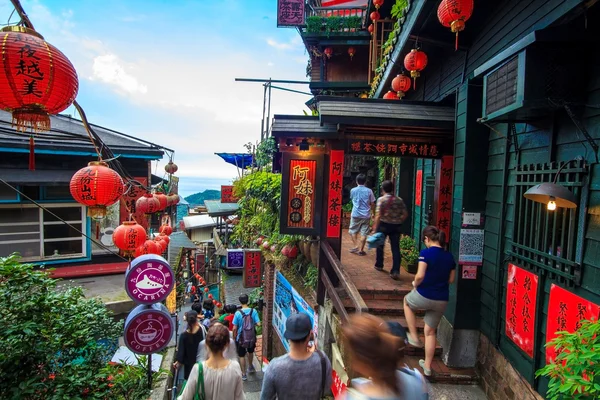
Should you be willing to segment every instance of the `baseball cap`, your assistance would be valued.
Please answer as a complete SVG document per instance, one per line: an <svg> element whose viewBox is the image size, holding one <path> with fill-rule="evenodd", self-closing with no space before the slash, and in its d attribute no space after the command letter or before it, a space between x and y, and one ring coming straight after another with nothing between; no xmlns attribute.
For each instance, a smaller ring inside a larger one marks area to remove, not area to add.
<svg viewBox="0 0 600 400"><path fill-rule="evenodd" d="M312 330L312 324L310 318L307 314L303 313L296 313L287 318L286 323L286 329L284 335L285 338L289 340L300 340L306 338Z"/></svg>

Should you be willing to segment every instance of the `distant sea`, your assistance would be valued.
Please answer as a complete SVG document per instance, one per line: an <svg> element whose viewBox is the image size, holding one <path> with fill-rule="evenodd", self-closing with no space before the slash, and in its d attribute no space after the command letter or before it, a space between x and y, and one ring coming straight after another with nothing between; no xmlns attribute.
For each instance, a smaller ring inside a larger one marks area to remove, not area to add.
<svg viewBox="0 0 600 400"><path fill-rule="evenodd" d="M226 179L217 178L195 177L180 177L179 186L179 193L182 197L186 197L193 194L197 193L202 192L208 189L215 190L220 190L222 185L230 185L234 178Z"/></svg>

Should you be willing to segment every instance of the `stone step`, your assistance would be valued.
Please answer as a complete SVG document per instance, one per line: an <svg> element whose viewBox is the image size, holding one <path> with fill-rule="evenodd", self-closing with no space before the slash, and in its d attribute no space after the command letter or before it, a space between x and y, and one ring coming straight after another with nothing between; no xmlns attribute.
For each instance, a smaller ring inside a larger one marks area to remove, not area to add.
<svg viewBox="0 0 600 400"><path fill-rule="evenodd" d="M404 297L412 290L412 286L402 286L392 289L373 289L361 288L358 290L364 300L393 300L402 301Z"/></svg>
<svg viewBox="0 0 600 400"><path fill-rule="evenodd" d="M474 368L453 368L447 367L439 357L435 357L432 363L432 367L433 375L430 377L426 377L429 382L434 383L459 384L478 384L479 378ZM423 372L419 365L419 360L422 356L413 356L405 355L403 362L411 368L419 370L422 374Z"/></svg>
<svg viewBox="0 0 600 400"><path fill-rule="evenodd" d="M369 313L382 316L385 315L404 316L404 312L403 303L401 300L393 300L367 299L363 297L363 299L369 309ZM343 300L344 305L348 312L354 312L355 308L351 300L347 298ZM417 310L416 315L420 316L425 315L423 311Z"/></svg>

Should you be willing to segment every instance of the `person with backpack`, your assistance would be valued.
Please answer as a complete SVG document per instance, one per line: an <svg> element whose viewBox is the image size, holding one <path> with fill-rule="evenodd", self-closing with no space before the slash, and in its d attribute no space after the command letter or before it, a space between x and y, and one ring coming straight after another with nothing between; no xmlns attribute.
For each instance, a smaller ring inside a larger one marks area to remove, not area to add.
<svg viewBox="0 0 600 400"><path fill-rule="evenodd" d="M186 321L188 325L187 329L180 336L177 348L176 361L173 366L176 369L183 364L184 369L184 379L188 379L191 371L195 364L198 347L200 343L205 337L205 331L198 321L198 315L196 311L192 310L185 314Z"/></svg>
<svg viewBox="0 0 600 400"><path fill-rule="evenodd" d="M331 363L325 354L317 350L312 337L313 324L309 316L302 312L288 316L286 323L286 329L283 337L288 340L290 350L288 354L273 359L264 373L260 400L318 400L327 395L331 395L332 375Z"/></svg>
<svg viewBox="0 0 600 400"><path fill-rule="evenodd" d="M238 297L241 304L241 309L236 312L233 319L233 337L235 338L238 355L240 359L240 364L242 371L242 379L247 381L247 373L255 372L253 365L254 352L256 344L256 326L260 326L261 322L258 313L255 309L248 307L249 298L245 294ZM246 368L246 360L248 364Z"/></svg>

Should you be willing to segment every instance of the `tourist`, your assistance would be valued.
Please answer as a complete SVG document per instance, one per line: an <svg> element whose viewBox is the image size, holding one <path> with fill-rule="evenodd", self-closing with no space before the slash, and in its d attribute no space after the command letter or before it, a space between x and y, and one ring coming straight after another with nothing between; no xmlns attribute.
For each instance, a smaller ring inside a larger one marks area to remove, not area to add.
<svg viewBox="0 0 600 400"><path fill-rule="evenodd" d="M362 378L352 379L350 388L346 392L345 400L376 400L390 399L414 400L427 399L427 384L422 375L417 371L406 368L398 369L403 343L400 338L392 334L384 320L378 317L368 314L355 314L350 319L349 323L343 328L344 338L350 357L353 369L358 374L369 379Z"/></svg>
<svg viewBox="0 0 600 400"><path fill-rule="evenodd" d="M296 313L287 318L284 336L288 341L290 350L288 354L273 359L264 373L261 395L261 400L319 400L325 395L331 395L332 374L330 361L323 353L317 350L311 335L313 325L308 315L304 313Z"/></svg>
<svg viewBox="0 0 600 400"><path fill-rule="evenodd" d="M208 327L214 318L215 317L214 310L214 305L213 300L209 299L205 299L202 304L203 322L204 327Z"/></svg>
<svg viewBox="0 0 600 400"><path fill-rule="evenodd" d="M392 253L392 261L393 265L390 274L391 278L395 280L399 280L400 274L400 266L401 258L399 245L401 225L407 217L408 213L405 204L401 198L394 195L394 187L391 181L387 180L382 183L381 188L384 194L377 200L376 209L376 213L373 226L373 232L378 232L389 237ZM384 265L384 252L385 240L382 245L378 246L376 250L376 258L375 269L379 271L383 271Z"/></svg>
<svg viewBox="0 0 600 400"><path fill-rule="evenodd" d="M254 352L256 344L256 327L261 324L258 312L252 308L248 307L249 299L247 295L241 295L239 298L242 308L235 313L233 320L233 336L235 337L239 359L242 370L242 379L247 380L247 373L252 373L256 371L253 365L254 356Z"/></svg>
<svg viewBox="0 0 600 400"><path fill-rule="evenodd" d="M237 306L236 305L228 304L230 305L225 305L223 309L224 313L219 317L219 321L223 323L224 325L228 326L229 330L232 331L233 329L233 319L237 310ZM229 322L226 325L225 322Z"/></svg>
<svg viewBox="0 0 600 400"><path fill-rule="evenodd" d="M204 394L203 400L241 400L245 398L241 376L241 370L239 364L235 361L228 359L223 356L230 344L230 337L228 329L220 323L214 323L208 331L206 341L209 353L208 360L197 363L194 365L182 394L177 398L180 400L193 400L197 394L201 395ZM205 390L202 394L202 388Z"/></svg>
<svg viewBox="0 0 600 400"><path fill-rule="evenodd" d="M238 363L238 358L235 343L231 336L231 331L230 334L230 340L229 344L225 349L223 356L225 358ZM206 340L204 340L199 344L196 358L196 362L205 361L207 358L208 360L209 352L207 351ZM213 321L210 327L214 326L215 324L219 324L223 325L227 327L226 324L222 324L221 322L217 321Z"/></svg>
<svg viewBox="0 0 600 400"><path fill-rule="evenodd" d="M353 205L351 215L349 231L354 247L349 252L363 256L367 254L364 250L367 236L369 233L372 210L375 203L375 199L372 189L365 187L366 177L364 174L359 174L356 179L357 187L351 189L350 196ZM357 240L360 232L360 242Z"/></svg>
<svg viewBox="0 0 600 400"><path fill-rule="evenodd" d="M408 343L417 347L424 347L417 335L415 310L424 310L425 359L418 362L423 369L426 376L432 376L431 365L435 351L436 343L436 330L445 311L449 297L449 284L454 282L456 266L452 254L445 250L446 240L445 233L434 226L428 226L423 230L422 237L426 248L420 252L417 273L412 283L414 288L404 299L404 311L409 331L408 336Z"/></svg>
<svg viewBox="0 0 600 400"><path fill-rule="evenodd" d="M184 379L187 380L194 365L196 358L199 343L204 339L204 331L198 321L198 315L196 311L191 310L185 314L188 327L180 336L177 350L176 361L173 368L178 369L182 364L184 368Z"/></svg>

